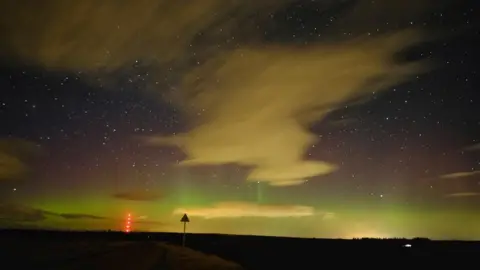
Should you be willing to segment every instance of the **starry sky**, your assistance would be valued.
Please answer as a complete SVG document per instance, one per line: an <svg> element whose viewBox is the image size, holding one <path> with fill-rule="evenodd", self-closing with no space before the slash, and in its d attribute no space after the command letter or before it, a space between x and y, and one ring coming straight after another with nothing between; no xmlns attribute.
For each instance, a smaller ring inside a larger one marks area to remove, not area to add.
<svg viewBox="0 0 480 270"><path fill-rule="evenodd" d="M375 237L428 237L434 239L480 239L480 109L478 52L480 29L478 1L283 0L247 1L202 0L179 4L168 1L138 1L49 0L45 1L3 1L0 10L0 58L0 227L88 230L123 230L128 212L133 216L133 231L175 232L184 229L179 219L187 212L191 221L187 227L190 232L329 238Z"/></svg>

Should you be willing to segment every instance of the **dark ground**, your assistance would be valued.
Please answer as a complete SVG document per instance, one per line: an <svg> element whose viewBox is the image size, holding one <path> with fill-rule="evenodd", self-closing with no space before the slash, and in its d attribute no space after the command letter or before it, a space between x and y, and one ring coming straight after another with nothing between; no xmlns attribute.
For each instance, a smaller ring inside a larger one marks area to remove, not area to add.
<svg viewBox="0 0 480 270"><path fill-rule="evenodd" d="M480 242L452 241L431 241L427 239L346 240L312 239L246 236L195 234L188 234L187 239L187 247L209 254L213 254L224 259L238 263L246 269L318 269L324 267L367 267L374 268L425 267L447 267L447 264L457 269L477 268L480 255ZM120 269L141 269L140 265L149 261L157 261L157 267L147 269L171 269L159 266L162 251L155 248L155 243L162 242L177 245L181 243L181 235L168 233L134 233L126 234L119 232L69 232L0 230L0 257L3 265L0 269L72 269L65 266L72 260L83 266L77 269L110 269L106 267L95 267L81 262L88 260L91 265L97 257L115 259L123 256ZM56 267L48 266L50 261L56 261Z"/></svg>

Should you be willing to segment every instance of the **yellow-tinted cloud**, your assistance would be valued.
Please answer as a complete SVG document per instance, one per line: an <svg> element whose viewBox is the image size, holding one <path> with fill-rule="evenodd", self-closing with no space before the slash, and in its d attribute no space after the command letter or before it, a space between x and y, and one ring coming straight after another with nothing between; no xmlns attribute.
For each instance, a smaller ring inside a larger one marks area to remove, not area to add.
<svg viewBox="0 0 480 270"><path fill-rule="evenodd" d="M480 174L480 171L468 171L466 172L458 172L447 174L441 175L440 178L445 179L453 179L469 177L479 174Z"/></svg>
<svg viewBox="0 0 480 270"><path fill-rule="evenodd" d="M191 217L200 217L208 219L215 218L230 218L253 217L280 218L285 217L303 217L316 215L320 215L325 219L330 219L334 217L334 214L330 212L317 212L313 207L297 205L266 205L243 202L221 202L209 207L176 208L172 214L182 215L186 213Z"/></svg>
<svg viewBox="0 0 480 270"><path fill-rule="evenodd" d="M455 198L464 197L469 197L480 196L480 193L478 192L463 192L459 193L454 193L445 195L445 197Z"/></svg>
<svg viewBox="0 0 480 270"><path fill-rule="evenodd" d="M50 68L61 68L87 70L112 70L140 59L153 64L160 62L165 63L184 58L191 47L195 40L204 40L203 45L220 36L235 42L234 29L242 29L241 33L255 36L250 30L259 28L258 21L249 19L249 15L256 14L266 11L267 18L277 10L294 1L290 0L209 0L181 2L166 0L145 0L129 1L107 0L100 1L90 0L71 0L67 2L60 0L27 1L5 0L0 3L0 32L2 39L0 46L1 53L15 55L28 62ZM323 33L333 33L338 30L356 32L360 32L388 22L392 25L400 21L409 22L441 5L437 0L420 0L406 4L402 0L379 1L361 0L351 2L355 4L343 17L338 18L325 29ZM318 1L318 9L327 10L339 1ZM223 44L212 42L204 50L217 50Z"/></svg>
<svg viewBox="0 0 480 270"><path fill-rule="evenodd" d="M100 1L90 0L72 0L67 2L59 0L27 1L5 0L0 7L0 29L3 29L2 38L4 53L12 53L35 64L50 68L90 70L104 69L113 70L126 64L131 65L138 59L155 63L165 63L182 57L194 38L200 36L202 31L215 23L221 23L215 33L228 35L228 31L235 17L241 18L242 13L267 7L282 5L292 0L265 0L261 1L245 0L224 1L220 0L210 0L179 2L167 0L145 0L129 1L107 0ZM233 16L223 17L232 12L236 12Z"/></svg>
<svg viewBox="0 0 480 270"><path fill-rule="evenodd" d="M112 0L101 1L83 0L10 1L0 10L0 29L5 29L3 53L12 53L26 61L49 68L96 71L101 70L111 71L133 63L138 59L150 65L172 63L184 63L196 54L212 55L205 62L199 61L197 67L180 75L178 91L160 94L181 108L193 127L189 132L173 138L151 138L146 141L152 145L175 145L182 148L188 156L182 165L193 165L234 163L251 167L249 181L264 181L277 186L285 186L303 183L305 178L332 173L338 166L326 162L302 160L306 151L318 138L308 130L310 124L321 119L347 101L358 100L374 91L379 91L406 80L423 69L423 63L397 63L393 60L396 53L421 40L422 36L416 31L402 31L374 37L367 36L335 43L315 43L301 47L282 44L268 45L251 42L243 46L232 46L229 50L219 49L218 36L228 37L230 41L235 37L233 29L247 27L248 19L243 15L258 13L264 9L274 12L292 0L236 0L232 1L216 0L192 1L186 3L164 0L142 0L131 2ZM355 26L366 18L389 17L382 9L372 13L370 0L356 1L358 8L354 8L338 21L349 21ZM403 1L389 1L387 6L397 15L397 6L404 7ZM431 3L437 1L423 0L414 6L414 11L426 10L424 3ZM411 10L401 13L413 14ZM195 49L197 43L203 45Z"/></svg>
<svg viewBox="0 0 480 270"><path fill-rule="evenodd" d="M0 153L0 179L8 179L15 178L18 176L23 174L27 169L27 168L23 162L18 158L5 153Z"/></svg>
<svg viewBox="0 0 480 270"><path fill-rule="evenodd" d="M224 63L213 70L200 67L186 78L184 88L182 103L185 109L191 112L197 126L187 133L170 138L152 138L145 140L152 145L173 144L182 148L189 157L181 164L190 165L235 163L253 167L248 179L254 181L264 181L276 185L301 183L304 178L328 174L336 170L337 166L324 162L303 160L305 150L317 141L317 137L308 131L308 127L314 120L318 121L347 100L375 91L379 91L404 80L421 70L421 63L405 64L397 64L392 59L395 53L419 39L415 32L401 32L395 34L369 39L362 39L334 45L318 45L307 48L274 47L268 48L245 48L220 56L224 61L213 60ZM185 90L196 94L186 95ZM196 77L202 77L201 82L196 81Z"/></svg>
<svg viewBox="0 0 480 270"><path fill-rule="evenodd" d="M7 179L14 179L19 178L25 175L29 170L29 168L27 164L28 158L38 153L39 151L39 147L29 142L23 140L17 139L0 139L0 180Z"/></svg>

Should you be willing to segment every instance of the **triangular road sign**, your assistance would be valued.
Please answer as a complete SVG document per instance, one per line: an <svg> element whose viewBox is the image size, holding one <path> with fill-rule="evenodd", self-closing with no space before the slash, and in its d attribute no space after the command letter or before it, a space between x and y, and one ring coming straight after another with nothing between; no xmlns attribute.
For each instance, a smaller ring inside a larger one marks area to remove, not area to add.
<svg viewBox="0 0 480 270"><path fill-rule="evenodd" d="M183 222L190 222L190 221L186 213L185 213L181 219L180 221Z"/></svg>

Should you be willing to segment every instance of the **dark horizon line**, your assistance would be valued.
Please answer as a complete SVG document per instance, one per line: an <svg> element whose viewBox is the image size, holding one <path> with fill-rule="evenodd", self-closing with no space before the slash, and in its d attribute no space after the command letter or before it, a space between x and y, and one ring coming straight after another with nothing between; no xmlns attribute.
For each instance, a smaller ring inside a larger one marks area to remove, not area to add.
<svg viewBox="0 0 480 270"><path fill-rule="evenodd" d="M403 237L379 238L372 237L338 238L326 238L304 237L282 236L263 235L237 234L211 233L191 233L187 232L186 234L191 235L218 236L228 237L231 236L244 237L267 238L299 239L300 240L322 240L327 241L338 240L342 241L375 240L382 240L411 241L420 241L443 242L470 242L479 243L480 239L476 240L444 239L433 239L426 237L415 237L411 238ZM174 235L184 234L181 232L164 232L158 231L154 232L144 231L136 231L126 232L119 230L89 230L67 229L52 229L30 228L0 228L0 233L17 232L26 232L49 233L69 233L78 234L85 233L108 234L108 233L129 235L152 234L160 235L163 234L176 234Z"/></svg>

